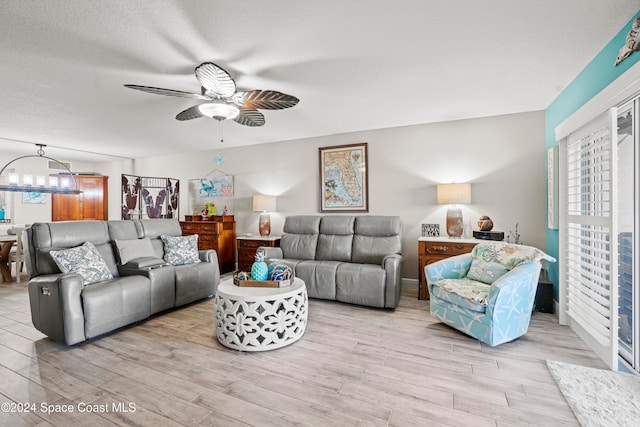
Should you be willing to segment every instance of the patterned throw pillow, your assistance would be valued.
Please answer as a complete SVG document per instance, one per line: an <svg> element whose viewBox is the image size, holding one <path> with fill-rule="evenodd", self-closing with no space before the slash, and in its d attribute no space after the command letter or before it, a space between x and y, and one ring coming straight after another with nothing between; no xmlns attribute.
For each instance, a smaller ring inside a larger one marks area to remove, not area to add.
<svg viewBox="0 0 640 427"><path fill-rule="evenodd" d="M509 270L501 264L496 262L489 262L477 259L473 259L468 273L466 277L469 279L481 282L487 284L491 284L503 275L507 273Z"/></svg>
<svg viewBox="0 0 640 427"><path fill-rule="evenodd" d="M472 261L467 278L488 284L492 284L496 280L510 270L524 263L530 262L543 259L551 261L555 261L555 259L536 248L524 245L520 245L503 242L487 242L476 245L472 251Z"/></svg>
<svg viewBox="0 0 640 427"><path fill-rule="evenodd" d="M172 265L180 265L198 263L200 262L198 251L198 234L187 236L170 236L162 235L160 236L164 244L164 260Z"/></svg>
<svg viewBox="0 0 640 427"><path fill-rule="evenodd" d="M50 251L50 255L63 273L71 272L76 273L83 277L84 286L112 279L113 277L104 260L94 245L88 241L80 246L63 250L54 250Z"/></svg>

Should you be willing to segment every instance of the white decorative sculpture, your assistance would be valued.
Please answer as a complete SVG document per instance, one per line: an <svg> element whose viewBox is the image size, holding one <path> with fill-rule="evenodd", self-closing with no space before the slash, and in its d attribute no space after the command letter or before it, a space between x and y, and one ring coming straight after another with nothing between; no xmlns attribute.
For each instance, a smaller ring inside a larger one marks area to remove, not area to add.
<svg viewBox="0 0 640 427"><path fill-rule="evenodd" d="M617 57L615 62L615 66L619 65L623 60L629 56L632 52L640 50L640 17L635 19L632 25L632 29L627 36L625 45L620 49Z"/></svg>

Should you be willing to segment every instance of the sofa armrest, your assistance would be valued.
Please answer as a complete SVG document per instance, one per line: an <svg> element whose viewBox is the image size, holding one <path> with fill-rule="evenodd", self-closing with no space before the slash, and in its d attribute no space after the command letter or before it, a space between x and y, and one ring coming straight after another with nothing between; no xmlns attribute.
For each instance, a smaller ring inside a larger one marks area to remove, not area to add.
<svg viewBox="0 0 640 427"><path fill-rule="evenodd" d="M428 284L445 279L458 279L466 276L470 267L472 259L471 253L454 256L429 264L424 267L426 280Z"/></svg>
<svg viewBox="0 0 640 427"><path fill-rule="evenodd" d="M123 265L118 265L119 270L122 268L126 270L136 270L138 269L145 270L162 267L163 266L169 265L167 262L160 258L154 257L142 257L134 259Z"/></svg>
<svg viewBox="0 0 640 427"><path fill-rule="evenodd" d="M495 318L495 307L509 307L510 316L515 313L519 313L528 318L531 314L541 268L540 262L536 261L532 261L520 265L514 268L495 281L491 286L487 299L487 314Z"/></svg>
<svg viewBox="0 0 640 427"><path fill-rule="evenodd" d="M216 263L214 264L218 265L218 260L217 253L215 250L211 249L208 249L204 250L199 250L198 252L200 261L203 262Z"/></svg>
<svg viewBox="0 0 640 427"><path fill-rule="evenodd" d="M217 291L217 288L220 282L220 271L218 258L216 250L200 250L199 254L201 261L213 264L214 268L214 276L212 278L214 285L214 295Z"/></svg>
<svg viewBox="0 0 640 427"><path fill-rule="evenodd" d="M397 254L394 254L383 257L382 266L386 273L385 292L385 308L395 308L398 304L401 296L402 280L402 273L403 259L402 255Z"/></svg>
<svg viewBox="0 0 640 427"><path fill-rule="evenodd" d="M469 270L472 261L472 257L470 253L450 257L424 266L425 276L429 293L430 294L433 292L432 287L434 283L444 279L459 279L465 277Z"/></svg>
<svg viewBox="0 0 640 427"><path fill-rule="evenodd" d="M35 327L55 341L69 345L75 344L85 340L84 317L81 295L83 288L83 280L80 275L73 273L62 273L34 277L29 282L28 286L32 320Z"/></svg>
<svg viewBox="0 0 640 427"><path fill-rule="evenodd" d="M262 249L264 251L265 255L265 262L270 263L268 262L272 259L283 259L284 257L282 249L279 247L268 247L262 246L257 249L258 250Z"/></svg>

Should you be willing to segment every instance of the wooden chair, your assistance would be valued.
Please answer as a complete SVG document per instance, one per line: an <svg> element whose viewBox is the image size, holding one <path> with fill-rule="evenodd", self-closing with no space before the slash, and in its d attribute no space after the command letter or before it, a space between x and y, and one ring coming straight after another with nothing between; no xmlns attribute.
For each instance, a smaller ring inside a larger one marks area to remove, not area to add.
<svg viewBox="0 0 640 427"><path fill-rule="evenodd" d="M25 261L25 256L23 248L23 243L22 239L25 228L19 227L21 228L16 227L11 229L11 232L15 233L17 241L15 248L13 248L9 256L9 261L16 264L16 282L19 283L21 282L20 273L22 272Z"/></svg>

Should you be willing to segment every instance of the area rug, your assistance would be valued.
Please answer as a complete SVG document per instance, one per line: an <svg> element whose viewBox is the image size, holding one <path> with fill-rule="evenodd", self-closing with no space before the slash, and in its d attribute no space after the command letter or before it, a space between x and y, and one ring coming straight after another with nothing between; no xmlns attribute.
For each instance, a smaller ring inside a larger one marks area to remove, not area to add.
<svg viewBox="0 0 640 427"><path fill-rule="evenodd" d="M547 361L547 366L580 423L583 427L618 426L640 426L640 377L630 374L580 366L554 361Z"/></svg>

